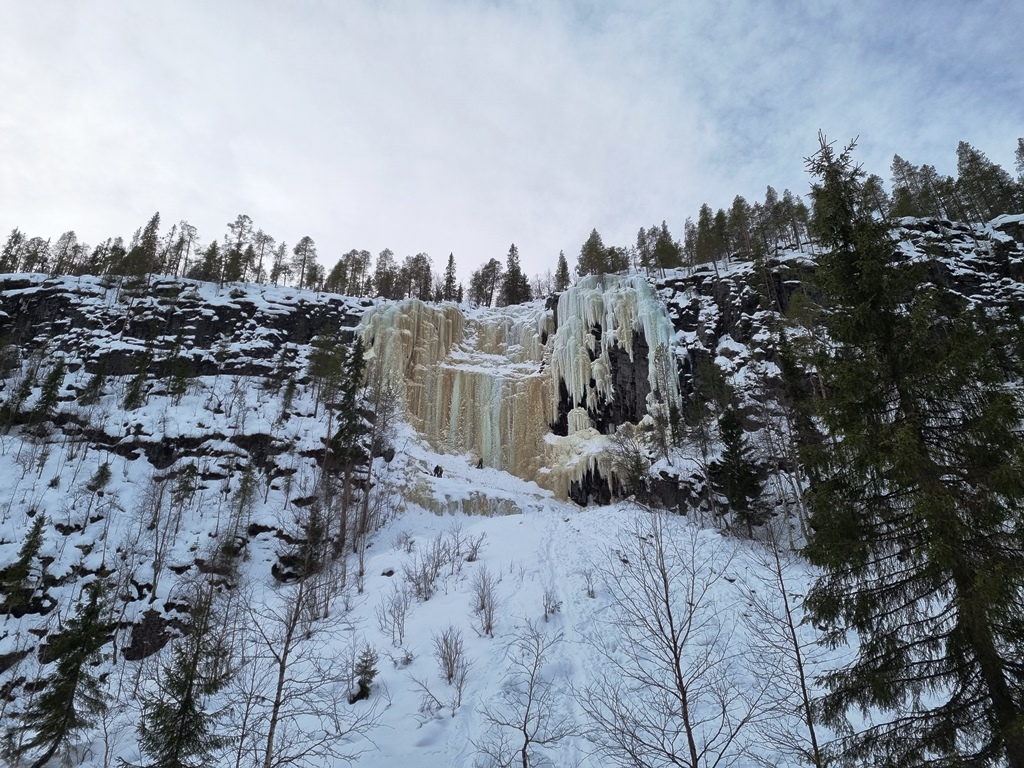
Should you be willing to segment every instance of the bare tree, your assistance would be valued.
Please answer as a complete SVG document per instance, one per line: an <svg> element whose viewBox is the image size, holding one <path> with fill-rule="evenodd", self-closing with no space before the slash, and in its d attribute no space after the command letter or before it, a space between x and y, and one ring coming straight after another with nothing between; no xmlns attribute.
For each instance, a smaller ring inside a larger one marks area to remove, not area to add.
<svg viewBox="0 0 1024 768"><path fill-rule="evenodd" d="M558 594L553 585L549 585L545 589L543 596L544 618L545 622L549 622L549 617L554 614L560 612L562 603L558 598Z"/></svg>
<svg viewBox="0 0 1024 768"><path fill-rule="evenodd" d="M433 635L434 656L438 663L441 675L449 685L454 681L460 665L466 656L461 632L451 624L439 635Z"/></svg>
<svg viewBox="0 0 1024 768"><path fill-rule="evenodd" d="M592 736L603 755L621 766L669 765L690 768L720 768L735 764L742 752L739 739L746 726L764 714L764 692L771 682L768 675L759 680L754 690L744 690L736 670L738 662L729 652L732 618L713 595L732 556L719 535L701 530L680 519L667 520L657 513L643 515L601 572L613 599L610 622L617 636L615 642L594 641L600 669L595 681L581 692L580 704L593 722Z"/></svg>
<svg viewBox="0 0 1024 768"><path fill-rule="evenodd" d="M610 448L611 460L615 475L628 494L634 494L638 500L645 501L647 494L647 484L650 462L645 444L644 433L638 428L627 422L618 427L610 439Z"/></svg>
<svg viewBox="0 0 1024 768"><path fill-rule="evenodd" d="M496 587L492 576L487 568L483 566L474 575L471 585L473 596L473 613L477 616L481 633L485 635L493 637L497 602Z"/></svg>
<svg viewBox="0 0 1024 768"><path fill-rule="evenodd" d="M447 703L431 690L427 681L413 676L411 680L419 691L421 698L420 711L435 715L441 708L450 707L452 718L462 703L465 687L472 664L465 652L461 632L450 624L440 635L433 634L434 656L438 663L440 675L452 690L452 694Z"/></svg>
<svg viewBox="0 0 1024 768"><path fill-rule="evenodd" d="M393 646L400 647L404 641L406 617L412 601L412 596L403 584L393 583L391 591L382 597L382 599L375 612L379 627L382 633L390 635Z"/></svg>
<svg viewBox="0 0 1024 768"><path fill-rule="evenodd" d="M772 715L754 726L762 737L757 741L762 745L771 745L771 751L760 750L751 757L765 766L777 765L784 759L824 768L825 757L819 744L816 713L813 704L812 681L820 667L821 646L812 626L801 624L803 595L793 589L802 563L796 553L781 546L778 531L769 524L766 528L766 541L763 549L755 550L754 555L760 568L756 571L756 581L742 586L749 609L742 615L748 636L749 662L755 675L766 669L776 670L775 683L767 700Z"/></svg>
<svg viewBox="0 0 1024 768"><path fill-rule="evenodd" d="M547 673L547 664L551 652L563 639L563 633L545 634L534 624L528 621L522 631L506 648L507 672L496 704L483 706L483 716L490 727L485 737L474 745L488 764L500 768L509 768L517 764L524 768L539 765L547 752L559 742L577 732L576 724L569 711L560 706L561 690Z"/></svg>
<svg viewBox="0 0 1024 768"><path fill-rule="evenodd" d="M596 597L595 579L594 570L591 568L584 568L580 573L583 579L585 590L587 597L592 599Z"/></svg>
<svg viewBox="0 0 1024 768"><path fill-rule="evenodd" d="M256 712L247 712L252 734L262 746L249 748L257 753L261 768L320 765L325 760L353 761L366 749L365 738L378 722L377 706L373 701L347 705L354 683L354 660L338 658L338 634L352 630L338 618L322 615L323 595L316 582L326 576L319 572L287 586L276 607L269 601L251 608L250 668L239 672L248 689L242 699L257 698Z"/></svg>

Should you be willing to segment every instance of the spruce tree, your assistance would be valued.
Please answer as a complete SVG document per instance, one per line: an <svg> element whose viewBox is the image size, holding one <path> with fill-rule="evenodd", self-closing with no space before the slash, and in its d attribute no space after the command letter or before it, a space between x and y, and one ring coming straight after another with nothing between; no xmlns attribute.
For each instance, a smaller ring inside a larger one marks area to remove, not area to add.
<svg viewBox="0 0 1024 768"><path fill-rule="evenodd" d="M338 382L338 401L336 405L336 416L338 427L331 440L331 450L335 458L344 463L356 460L361 454L358 444L358 438L364 431L362 420L359 410L359 394L362 388L365 371L364 345L361 338L357 337L347 352L339 361Z"/></svg>
<svg viewBox="0 0 1024 768"><path fill-rule="evenodd" d="M12 273L18 271L21 260L21 253L26 239L23 233L17 228L13 229L0 252L0 273Z"/></svg>
<svg viewBox="0 0 1024 768"><path fill-rule="evenodd" d="M222 638L213 629L211 597L207 594L199 599L192 612L192 621L187 634L172 647L172 660L163 666L158 692L143 697L142 717L138 730L139 745L144 755L150 759L145 768L200 768L214 764L213 757L229 740L217 731L219 712L207 712L208 699L223 690L231 678L226 660L227 650Z"/></svg>
<svg viewBox="0 0 1024 768"><path fill-rule="evenodd" d="M59 357L42 384L40 395L30 417L31 423L42 423L53 418L59 400L60 390L63 384L66 371L63 359Z"/></svg>
<svg viewBox="0 0 1024 768"><path fill-rule="evenodd" d="M528 279L522 271L519 260L519 254L516 246L512 243L506 261L506 267L501 282L499 305L508 306L528 302L531 298L531 291Z"/></svg>
<svg viewBox="0 0 1024 768"><path fill-rule="evenodd" d="M45 514L39 514L35 518L21 547L15 562L0 572L0 598L4 602L8 616L18 613L28 605L35 587L31 578L33 565L38 555L43 542L43 534L47 521Z"/></svg>
<svg viewBox="0 0 1024 768"><path fill-rule="evenodd" d="M852 144L838 155L822 137L820 150L807 163L817 182L813 188L815 236L829 249L820 259L818 277L822 294L830 298L821 318L832 343L816 363L827 390L818 413L832 440L805 452L814 480L809 498L813 532L805 553L822 571L806 602L814 623L832 630L836 645L852 630L859 640L849 667L827 675L822 711L827 721L840 727L851 708L874 714L862 729L839 739L839 749L852 765L1024 765L1024 615L1020 609L1024 578L1024 447L1018 433L1024 410L1008 379L1017 377L994 319L943 287L927 282L923 267L899 261L886 225L863 208L862 173L851 161Z"/></svg>
<svg viewBox="0 0 1024 768"><path fill-rule="evenodd" d="M456 266L453 253L450 253L444 275L442 298L443 301L455 301L457 297L457 282Z"/></svg>
<svg viewBox="0 0 1024 768"><path fill-rule="evenodd" d="M358 701L368 699L371 691L371 686L378 673L377 664L379 660L378 654L370 645L366 645L360 654L354 667L353 672L356 679L357 689L349 697L349 703L353 704Z"/></svg>
<svg viewBox="0 0 1024 768"><path fill-rule="evenodd" d="M762 490L756 467L750 456L750 449L745 439L742 424L735 409L729 405L719 419L719 430L723 445L722 455L715 468L719 487L726 498L735 521L741 524L746 528L748 536L752 536L754 526L764 523L764 512L757 503Z"/></svg>
<svg viewBox="0 0 1024 768"><path fill-rule="evenodd" d="M554 292L560 292L565 291L570 286L570 274L568 264L563 250L560 252L554 277Z"/></svg>
<svg viewBox="0 0 1024 768"><path fill-rule="evenodd" d="M96 668L102 647L108 640L109 625L105 619L105 584L98 579L88 584L86 601L79 605L75 616L51 642L52 653L56 658L56 670L44 681L44 687L19 717L20 722L8 731L8 742L15 745L11 748L12 757L19 759L33 752L37 756L30 768L43 768L57 752L60 747L91 726L94 718L105 711L106 705L103 687ZM18 742L16 735L32 734Z"/></svg>
<svg viewBox="0 0 1024 768"><path fill-rule="evenodd" d="M606 248L598 231L594 228L581 248L577 264L577 273L581 276L592 274L603 274L607 271L606 256Z"/></svg>

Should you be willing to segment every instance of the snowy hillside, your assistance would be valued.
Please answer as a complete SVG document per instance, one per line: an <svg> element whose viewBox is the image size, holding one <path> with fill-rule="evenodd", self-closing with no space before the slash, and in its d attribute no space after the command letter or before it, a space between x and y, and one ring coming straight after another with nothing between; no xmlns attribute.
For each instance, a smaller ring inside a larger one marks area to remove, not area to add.
<svg viewBox="0 0 1024 768"><path fill-rule="evenodd" d="M781 250L766 264L721 264L666 274L590 277L555 299L500 310L362 300L283 288L162 279L140 282L32 275L0 275L0 589L0 730L26 766L48 751L32 719L62 662L61 639L80 629L92 598L102 612L99 640L83 666L101 706L54 751L51 765L151 765L157 703L181 701L182 670L191 670L189 694L211 729L204 757L216 766L576 765L672 764L795 765L833 734L809 730L800 682L841 666L850 649L824 650L799 608L812 575L791 549L804 536L800 476L781 421L779 330L801 341L799 294L815 254L806 248ZM1007 307L1024 301L1024 217L1004 217L981 229L906 219L900 232L903 252L967 297ZM729 388L763 483L763 515L751 540L715 485L722 439L675 441L643 453L640 486L625 460L634 455L611 435L667 434L673 418L696 423L709 363ZM357 386L345 374L357 366L356 340L365 364Z"/></svg>

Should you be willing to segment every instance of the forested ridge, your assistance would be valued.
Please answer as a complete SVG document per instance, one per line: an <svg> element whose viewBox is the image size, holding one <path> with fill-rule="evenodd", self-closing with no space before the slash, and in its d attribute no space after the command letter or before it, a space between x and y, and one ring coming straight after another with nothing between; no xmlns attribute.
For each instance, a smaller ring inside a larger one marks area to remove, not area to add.
<svg viewBox="0 0 1024 768"><path fill-rule="evenodd" d="M352 250L326 271L309 236L289 250L240 214L223 239L204 245L185 221L162 233L158 213L131 238L88 247L69 231L53 242L12 232L0 258L0 553L0 708L6 761L12 766L386 765L402 759L425 765L747 766L1024 766L1024 467L1021 316L1024 309L1024 139L1018 145L1017 179L962 141L955 180L894 157L890 190L856 163L856 149L819 138L807 204L789 191L714 211L706 204L676 242L665 223L640 229L635 245L607 246L596 228L582 245L573 271L562 253L555 274L526 279L515 245L458 285L453 255L440 275L429 258ZM578 399L556 380L550 442L602 454L579 478L567 501L476 456L449 453L409 425L409 397L433 397L433 407L502 390L478 380L485 359L499 377L548 376L579 357L586 394ZM400 332L440 348L437 368L455 382L441 399L417 346L396 378L367 318L388 306L409 309ZM617 328L632 279L663 303L671 349L637 326ZM560 348L579 325L580 350ZM432 309L406 299L462 304Z"/></svg>
<svg viewBox="0 0 1024 768"><path fill-rule="evenodd" d="M710 263L731 258L751 260L763 257L785 241L799 246L810 238L812 212L799 195L787 189L781 195L769 184L763 200L751 203L738 194L727 208L703 204L695 217L686 217L681 241L673 236L665 222L638 229L635 244L606 245L596 227L582 245L572 268L563 250L559 255L555 270L529 277L521 271L519 250L513 242L504 260L493 257L473 271L468 287L457 279L455 255L450 253L440 273L430 255L423 252L401 258L388 248L376 255L354 248L339 256L329 255L330 268L322 262L313 238L306 234L292 247L260 229L247 214L240 214L227 225L227 233L204 244L196 227L183 220L162 232L159 211L127 240L118 235L93 246L80 241L72 229L53 239L12 230L0 254L0 272L42 272L52 275L169 275L219 283L243 282L296 287L360 297L376 297L397 300L413 296L425 301L463 301L500 306L519 303L565 289L576 276L634 269L661 270ZM941 176L931 164L916 166L896 154L892 162L890 191L878 174L866 175L859 189L863 204L881 219L890 222L905 217L931 217L978 224L1024 208L1024 139L1019 139L1016 151L1016 179L965 141L957 145L957 177Z"/></svg>

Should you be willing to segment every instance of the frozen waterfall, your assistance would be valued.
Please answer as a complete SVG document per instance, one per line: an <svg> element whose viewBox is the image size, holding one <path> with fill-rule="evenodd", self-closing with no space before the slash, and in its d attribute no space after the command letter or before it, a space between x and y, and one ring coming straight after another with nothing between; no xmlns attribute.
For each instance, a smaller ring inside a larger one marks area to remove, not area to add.
<svg viewBox="0 0 1024 768"><path fill-rule="evenodd" d="M570 484L596 469L607 479L613 474L606 452L608 441L595 427L593 417L608 403L615 403L615 367L636 362L634 343L639 338L648 350L646 412L679 404L679 391L672 350L673 330L665 309L643 276L588 276L560 295L554 312L541 301L496 309L463 309L453 304L429 305L417 300L379 305L364 316L361 327L370 363L383 366L385 375L401 390L409 423L438 451L464 455L471 466L480 461L552 490L560 499L568 496ZM561 408L568 425L565 436L552 433Z"/></svg>

